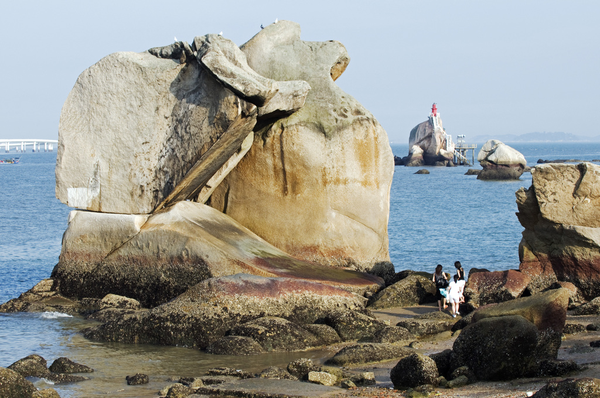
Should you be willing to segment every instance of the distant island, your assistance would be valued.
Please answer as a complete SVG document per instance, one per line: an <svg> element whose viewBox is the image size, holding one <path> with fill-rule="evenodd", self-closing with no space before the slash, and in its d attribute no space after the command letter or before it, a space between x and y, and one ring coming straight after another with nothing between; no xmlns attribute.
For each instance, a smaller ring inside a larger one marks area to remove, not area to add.
<svg viewBox="0 0 600 398"><path fill-rule="evenodd" d="M600 142L600 135L594 136L583 136L570 133L560 132L533 132L519 135L513 134L496 135L484 134L472 137L468 137L468 142L486 142L491 139L499 140L505 142Z"/></svg>

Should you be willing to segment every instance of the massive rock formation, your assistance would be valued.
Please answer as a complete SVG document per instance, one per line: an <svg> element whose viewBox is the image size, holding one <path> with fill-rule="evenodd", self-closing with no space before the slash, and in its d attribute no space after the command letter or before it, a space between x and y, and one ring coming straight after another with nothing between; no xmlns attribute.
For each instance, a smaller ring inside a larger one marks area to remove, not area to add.
<svg viewBox="0 0 600 398"><path fill-rule="evenodd" d="M521 224L525 228L519 249L520 270L531 277L530 291L537 292L559 281L571 282L576 285L587 300L600 295L600 167L589 162L576 165L558 164L539 165L532 169L532 186L528 189L522 188L516 193L518 209L517 215Z"/></svg>
<svg viewBox="0 0 600 398"><path fill-rule="evenodd" d="M519 152L498 140L489 140L484 144L477 157L483 169L478 175L477 179L490 180L504 180L519 179L523 173L527 165L525 157Z"/></svg>
<svg viewBox="0 0 600 398"><path fill-rule="evenodd" d="M340 42L303 42L298 24L283 21L265 28L241 48L219 35L196 36L191 46L182 41L142 53L116 53L106 57L80 75L63 108L60 124L56 195L65 204L80 209L72 212L59 261L52 274L58 293L72 299L101 298L110 293L137 299L145 306L153 307L173 299L201 281L241 273L316 282L362 294L375 291L384 284L379 277L329 265L353 266L361 270L389 268L387 226L393 158L385 132L371 114L334 84L350 60Z"/></svg>
<svg viewBox="0 0 600 398"><path fill-rule="evenodd" d="M296 257L324 264L339 266L353 266L361 270L371 269L375 263L389 261L387 227L389 208L389 193L393 174L394 162L385 131L370 113L352 97L341 90L334 82L346 68L349 58L344 46L337 41L307 42L300 40L300 25L291 22L282 21L266 27L241 47L251 68L260 74L278 81L303 79L312 86L303 107L291 116L259 124L255 130L254 145L211 198L211 205L221 210L275 246Z"/></svg>
<svg viewBox="0 0 600 398"><path fill-rule="evenodd" d="M420 166L424 165L445 166L452 163L455 147L450 138L443 128L441 117L434 105L428 120L419 124L411 130L409 140L409 155L402 160L405 166Z"/></svg>

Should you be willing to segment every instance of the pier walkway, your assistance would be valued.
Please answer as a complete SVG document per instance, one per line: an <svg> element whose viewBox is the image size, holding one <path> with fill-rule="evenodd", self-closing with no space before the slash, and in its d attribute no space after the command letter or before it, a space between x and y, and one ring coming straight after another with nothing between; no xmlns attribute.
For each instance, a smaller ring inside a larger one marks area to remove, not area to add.
<svg viewBox="0 0 600 398"><path fill-rule="evenodd" d="M31 148L33 152L47 151L53 151L54 147L58 142L58 140L32 139L0 139L0 150L4 149L7 154L12 148L18 152L26 152L28 148Z"/></svg>

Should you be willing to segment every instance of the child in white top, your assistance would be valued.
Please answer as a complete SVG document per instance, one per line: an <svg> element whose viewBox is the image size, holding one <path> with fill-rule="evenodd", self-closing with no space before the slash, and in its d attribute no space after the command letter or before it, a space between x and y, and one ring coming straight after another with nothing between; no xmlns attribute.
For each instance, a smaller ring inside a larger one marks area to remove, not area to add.
<svg viewBox="0 0 600 398"><path fill-rule="evenodd" d="M451 304L452 312L452 316L456 317L457 313L459 316L459 304L463 295L463 292L465 284L465 280L459 280L458 275L455 275L453 279L450 283L448 287L448 300Z"/></svg>

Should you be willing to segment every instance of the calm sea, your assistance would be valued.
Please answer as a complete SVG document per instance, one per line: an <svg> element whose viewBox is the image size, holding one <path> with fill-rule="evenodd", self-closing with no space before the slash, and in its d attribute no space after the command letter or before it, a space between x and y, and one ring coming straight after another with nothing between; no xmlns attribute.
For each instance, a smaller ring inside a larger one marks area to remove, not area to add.
<svg viewBox="0 0 600 398"><path fill-rule="evenodd" d="M426 167L431 173L427 175L414 174L418 169L396 166L391 193L391 205L389 225L390 251L392 261L398 271L406 269L432 271L438 262L447 268L459 259L467 271L473 267L495 270L518 268L518 247L522 230L516 216L515 190L531 186L531 175L526 173L518 181L504 182L478 181L475 176L465 176L468 167ZM170 376L198 376L212 366L230 366L255 371L274 365L283 365L293 359L301 357L322 358L323 352L308 352L293 354L271 354L248 358L214 356L184 348L92 343L84 339L76 332L89 324L76 317L48 313L44 314L0 314L0 365L5 367L17 360L33 353L43 356L50 363L58 357L65 356L96 369L89 381L54 387L62 397L92 397L99 396L130 397L154 397ZM1 154L0 158L21 157L20 164L0 166L0 303L16 297L50 275L60 252L62 235L67 225L69 208L59 202L54 195L56 153ZM510 144L524 154L530 166L535 165L538 159L578 159L589 161L600 159L600 143L556 144L543 143L537 144ZM138 372L150 374L151 383L146 386L127 386L124 377ZM408 151L407 145L391 145L395 156L405 156ZM44 388L50 386L43 380L35 380L37 386Z"/></svg>

